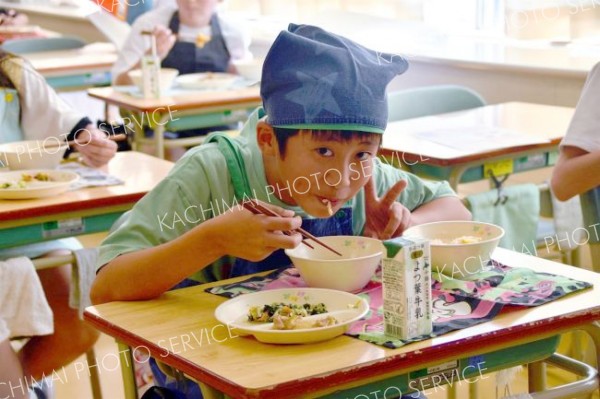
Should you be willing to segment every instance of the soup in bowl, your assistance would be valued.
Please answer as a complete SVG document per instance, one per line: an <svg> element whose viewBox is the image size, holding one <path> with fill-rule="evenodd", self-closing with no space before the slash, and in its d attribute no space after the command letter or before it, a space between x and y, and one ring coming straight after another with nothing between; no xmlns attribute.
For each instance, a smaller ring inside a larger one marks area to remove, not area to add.
<svg viewBox="0 0 600 399"><path fill-rule="evenodd" d="M423 224L411 227L402 234L407 237L416 237L430 240L432 269L444 274L457 278L465 277L482 271L488 265L492 253L496 248L505 233L503 228L494 224L472 221L444 221Z"/></svg>

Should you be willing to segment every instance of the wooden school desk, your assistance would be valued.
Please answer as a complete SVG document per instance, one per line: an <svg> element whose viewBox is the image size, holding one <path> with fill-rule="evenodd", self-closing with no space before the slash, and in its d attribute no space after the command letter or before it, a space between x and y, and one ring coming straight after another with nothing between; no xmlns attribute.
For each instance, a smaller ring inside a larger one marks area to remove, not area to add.
<svg viewBox="0 0 600 399"><path fill-rule="evenodd" d="M157 157L164 158L164 147L196 145L202 143L203 137L195 137L184 139L164 140L164 133L166 129L177 130L200 128L223 125L246 120L249 112L261 104L261 100L258 86L215 91L178 91L176 95L162 97L158 99L146 99L129 94L121 88L112 87L88 89L88 95L103 100L109 105L115 105L128 112L135 131L134 144L138 150L141 143L154 143ZM144 126L149 126L154 129L154 137L149 139L144 136Z"/></svg>
<svg viewBox="0 0 600 399"><path fill-rule="evenodd" d="M428 373L455 368L461 370L479 363L487 371L539 360L548 356L555 350L558 334L582 328L591 333L596 345L596 354L600 353L600 335L597 328L588 324L600 318L600 274L499 248L494 254L494 258L505 264L563 275L592 283L595 287L534 308L516 307L499 315L491 321L395 349L389 349L346 336L319 343L304 345L278 345L262 344L250 337L236 337L235 330L231 333L213 317L214 309L226 299L203 291L208 285L168 292L154 300L130 302L114 302L87 308L84 317L91 325L137 351L147 347L154 357L200 382L205 398L222 398L222 393L234 398L286 398L301 397L362 398L379 389L381 398L385 388L405 386L412 380L427 377ZM129 398L136 397L135 385L129 377L125 394ZM590 382L597 388L597 375L594 369ZM120 366L131 365L131 360L124 357ZM209 342L207 338L211 331L215 332ZM389 395L398 391L387 391Z"/></svg>
<svg viewBox="0 0 600 399"><path fill-rule="evenodd" d="M518 102L511 102L481 107L468 110L389 123L383 138L381 153L387 160L403 167L420 176L441 180L448 180L453 189L457 189L458 184L489 178L487 171L490 170L497 176L525 171L554 165L558 155L558 145L566 131L574 110L571 108ZM501 134L500 128L531 142L531 144L520 144L505 146L502 140L493 138L483 143L485 150L478 151L474 140L463 146L458 138L462 132L470 132L475 136L480 132L497 130ZM447 144L442 142L441 135L446 135L455 140Z"/></svg>
<svg viewBox="0 0 600 399"><path fill-rule="evenodd" d="M40 74L45 77L50 86L58 90L64 90L86 88L97 86L105 86L111 84L111 76L110 71L117 58L116 48L111 43L93 43L78 49L74 49L39 52L23 54L23 58L27 59Z"/></svg>
<svg viewBox="0 0 600 399"><path fill-rule="evenodd" d="M138 152L118 152L108 165L101 169L125 182L120 185L83 188L52 197L26 200L0 200L0 248L104 231L108 231L116 219L123 213L129 209L167 175L173 163Z"/></svg>

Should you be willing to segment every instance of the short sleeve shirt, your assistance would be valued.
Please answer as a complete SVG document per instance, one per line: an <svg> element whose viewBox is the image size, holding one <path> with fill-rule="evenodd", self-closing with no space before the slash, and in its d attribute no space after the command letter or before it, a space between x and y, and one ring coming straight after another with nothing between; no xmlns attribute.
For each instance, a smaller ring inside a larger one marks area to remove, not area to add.
<svg viewBox="0 0 600 399"><path fill-rule="evenodd" d="M600 150L600 63L594 66L588 76L574 114L566 134L561 143L561 146L571 146L580 148L588 152L596 151Z"/></svg>

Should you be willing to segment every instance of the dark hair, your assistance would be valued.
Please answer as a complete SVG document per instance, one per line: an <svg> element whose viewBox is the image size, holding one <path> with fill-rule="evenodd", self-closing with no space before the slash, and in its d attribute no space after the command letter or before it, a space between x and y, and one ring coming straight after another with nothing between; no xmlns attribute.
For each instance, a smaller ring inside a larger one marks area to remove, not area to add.
<svg viewBox="0 0 600 399"><path fill-rule="evenodd" d="M0 88L9 88L14 89L16 88L14 83L9 76L5 70L5 63L10 61L15 56L2 50L0 50Z"/></svg>
<svg viewBox="0 0 600 399"><path fill-rule="evenodd" d="M313 138L324 140L340 141L347 142L355 138L362 139L374 135L381 136L380 134L360 131L340 130L314 130L302 129L304 131L310 131ZM283 159L286 153L288 139L297 135L302 130L300 129L294 129L277 127L273 127L274 134L277 139L279 151Z"/></svg>

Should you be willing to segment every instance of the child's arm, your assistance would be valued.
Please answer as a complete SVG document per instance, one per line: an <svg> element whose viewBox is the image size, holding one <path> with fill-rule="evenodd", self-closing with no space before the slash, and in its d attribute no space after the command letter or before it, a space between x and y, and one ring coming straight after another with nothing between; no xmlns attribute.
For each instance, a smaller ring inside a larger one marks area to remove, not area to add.
<svg viewBox="0 0 600 399"><path fill-rule="evenodd" d="M365 185L365 201L366 223L363 235L383 239L387 239L399 236L408 228L415 225L436 221L451 220L471 220L471 214L457 197L448 196L434 199L417 207L413 212L396 200L408 185L407 180L400 180L389 189L382 197L378 198L373 177Z"/></svg>
<svg viewBox="0 0 600 399"><path fill-rule="evenodd" d="M554 193L559 200L565 201L576 195L583 193L600 185L600 174L594 171L600 170L600 150L589 152L577 147L569 146L565 146L561 148L560 155L552 174L551 185Z"/></svg>
<svg viewBox="0 0 600 399"><path fill-rule="evenodd" d="M293 248L300 244L302 238L300 234L294 233L289 236L283 235L281 231L293 230L301 226L301 219L293 216L293 212L279 208L273 209L284 217L270 217L263 215L255 215L248 211L235 208L215 218L206 221L173 240L155 247L143 249L118 256L103 267L99 272L92 286L90 295L94 304L118 300L141 300L155 298L185 278L206 267L224 255L229 255L254 261L262 260L278 248Z"/></svg>

